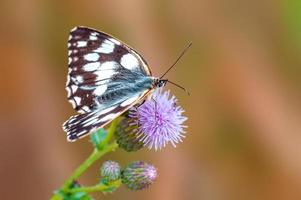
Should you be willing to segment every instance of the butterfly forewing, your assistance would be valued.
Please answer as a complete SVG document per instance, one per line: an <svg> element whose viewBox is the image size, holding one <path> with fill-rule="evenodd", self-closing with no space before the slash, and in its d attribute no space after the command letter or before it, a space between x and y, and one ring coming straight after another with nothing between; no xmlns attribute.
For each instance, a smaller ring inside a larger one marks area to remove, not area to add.
<svg viewBox="0 0 301 200"><path fill-rule="evenodd" d="M131 73L137 73L142 76L149 76L152 74L141 56L131 48L109 35L89 28L81 27L75 27L70 33L68 44L68 74L66 86L66 89L68 93L68 98L74 109L82 113L89 112L99 105L99 99L107 92L108 86L113 80L115 86L122 83L125 75L124 71L129 74Z"/></svg>
<svg viewBox="0 0 301 200"><path fill-rule="evenodd" d="M151 76L151 72L143 58L131 48L110 35L85 27L77 27L71 30L68 43L68 73L66 87L68 94L68 98L74 109L82 114L74 116L64 123L63 128L67 133L69 142L86 135L93 130L105 125L124 112L143 98L152 88L153 79Z"/></svg>

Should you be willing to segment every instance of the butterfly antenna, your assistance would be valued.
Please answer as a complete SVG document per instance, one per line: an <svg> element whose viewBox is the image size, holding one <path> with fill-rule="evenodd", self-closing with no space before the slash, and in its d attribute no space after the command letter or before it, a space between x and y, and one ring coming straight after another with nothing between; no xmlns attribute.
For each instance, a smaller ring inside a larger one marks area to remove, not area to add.
<svg viewBox="0 0 301 200"><path fill-rule="evenodd" d="M173 64L160 78L161 79L174 67L181 58L191 46L192 45L191 41L188 46L182 51L180 55Z"/></svg>
<svg viewBox="0 0 301 200"><path fill-rule="evenodd" d="M172 84L185 91L188 95L189 97L190 95L190 93L183 87L175 83L168 80L166 81Z"/></svg>

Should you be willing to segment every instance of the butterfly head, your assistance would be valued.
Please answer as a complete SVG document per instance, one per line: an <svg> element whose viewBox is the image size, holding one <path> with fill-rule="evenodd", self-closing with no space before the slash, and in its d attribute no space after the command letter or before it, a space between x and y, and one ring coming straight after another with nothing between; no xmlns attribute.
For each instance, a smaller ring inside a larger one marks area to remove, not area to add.
<svg viewBox="0 0 301 200"><path fill-rule="evenodd" d="M191 94L183 87L173 82L168 80L169 79L163 79L155 78L153 82L153 88L159 88L164 86L168 83L167 82L172 84L173 85L174 85L185 91L189 96Z"/></svg>
<svg viewBox="0 0 301 200"><path fill-rule="evenodd" d="M165 86L168 81L167 79L155 79L154 84L154 86L158 88L161 87Z"/></svg>

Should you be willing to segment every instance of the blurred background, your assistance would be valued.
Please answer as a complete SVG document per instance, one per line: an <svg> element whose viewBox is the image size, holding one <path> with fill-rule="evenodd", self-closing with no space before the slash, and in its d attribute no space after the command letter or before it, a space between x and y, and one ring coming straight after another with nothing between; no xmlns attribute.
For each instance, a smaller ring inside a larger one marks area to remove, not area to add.
<svg viewBox="0 0 301 200"><path fill-rule="evenodd" d="M105 156L102 160L113 159L123 164L139 159L153 163L159 169L159 178L148 190L134 192L122 187L111 195L94 194L95 199L194 200L282 199L301 199L301 78L301 0L280 1L266 0L177 0L155 1L137 0L126 1L108 0L67 1L49 0L40 1L36 0L6 0L0 2L0 88L1 92L0 105L1 154L0 169L0 189L1 199L49 199L52 193L91 152L93 148L86 138L74 143L68 143L61 127L63 122L75 113L67 100L65 88L67 69L67 40L69 32L74 26L83 25L107 32L128 43L144 56L152 68L153 74L159 76L173 63L181 50L192 40L193 46L184 57L168 75L169 79L185 87L192 93L188 97L184 92L173 86L167 86L179 100L180 105L186 110L188 130L185 140L175 148L169 146L158 152L146 150L130 153L120 150ZM98 177L99 162L81 177L80 182L88 185L94 184Z"/></svg>

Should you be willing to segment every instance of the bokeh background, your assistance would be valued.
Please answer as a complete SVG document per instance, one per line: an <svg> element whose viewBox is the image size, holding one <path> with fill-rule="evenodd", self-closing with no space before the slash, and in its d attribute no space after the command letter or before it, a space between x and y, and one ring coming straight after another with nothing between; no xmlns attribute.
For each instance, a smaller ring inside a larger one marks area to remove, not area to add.
<svg viewBox="0 0 301 200"><path fill-rule="evenodd" d="M186 139L174 149L170 146L160 151L141 150L135 153L129 153L119 150L108 155L103 159L115 159L124 165L129 162L140 159L153 163L159 169L159 179L146 191L134 192L122 187L112 195L94 194L95 199L219 200L258 199L301 199L301 80L301 1L297 0L278 1L272 0L169 0L163 1L129 0L88 0L84 1L34 0L6 0L0 2L0 128L1 132L0 191L1 199L48 199L52 193L90 153L92 148L87 138L74 143L67 143L61 124L74 113L66 98L65 84L67 71L67 40L69 31L75 26L82 25L108 32L136 48L148 61L154 74L159 76L168 68L189 41L193 41L193 46L185 56L168 75L169 79L187 88L193 94L189 97L182 91L172 86L168 86L184 108L189 119ZM99 163L82 176L80 183L89 185L97 182Z"/></svg>

